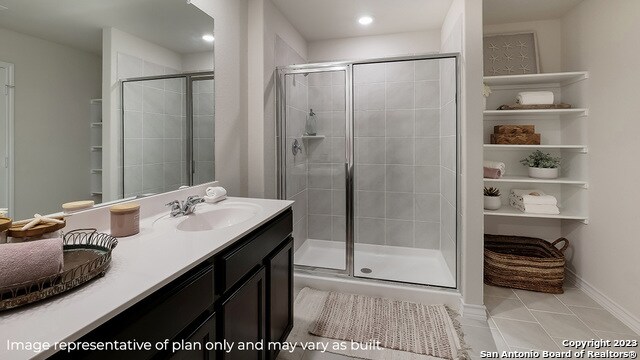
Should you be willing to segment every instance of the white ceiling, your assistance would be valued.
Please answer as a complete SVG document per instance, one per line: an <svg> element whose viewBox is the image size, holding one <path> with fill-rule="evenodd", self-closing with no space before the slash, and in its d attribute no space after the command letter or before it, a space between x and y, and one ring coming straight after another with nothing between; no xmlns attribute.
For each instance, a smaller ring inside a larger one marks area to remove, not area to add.
<svg viewBox="0 0 640 360"><path fill-rule="evenodd" d="M556 19L561 17L583 0L484 0L483 5L483 21L485 25L541 20Z"/></svg>
<svg viewBox="0 0 640 360"><path fill-rule="evenodd" d="M276 6L307 41L321 40L359 36L388 34L439 29L453 0L272 0ZM363 15L371 15L375 21L369 26L363 26L357 23L357 19Z"/></svg>
<svg viewBox="0 0 640 360"><path fill-rule="evenodd" d="M188 5L185 0L54 0L0 0L0 9L4 6L9 9L0 10L0 26L12 30L58 43L100 54L102 45L102 28L114 27L179 53L190 53L212 51L213 45L205 42L201 38L204 33L213 33L213 19L193 5Z"/></svg>

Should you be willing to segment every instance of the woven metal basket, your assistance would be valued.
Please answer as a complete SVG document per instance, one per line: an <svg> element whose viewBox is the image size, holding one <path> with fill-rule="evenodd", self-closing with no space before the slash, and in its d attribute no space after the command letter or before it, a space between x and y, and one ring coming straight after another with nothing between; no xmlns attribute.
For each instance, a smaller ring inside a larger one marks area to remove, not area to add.
<svg viewBox="0 0 640 360"><path fill-rule="evenodd" d="M55 275L45 277L32 281L0 288L0 311L14 308L42 300L72 289L96 277L104 275L111 261L111 253L117 244L117 239L110 235L98 232L94 229L79 229L68 232L63 236L64 268L63 272Z"/></svg>
<svg viewBox="0 0 640 360"><path fill-rule="evenodd" d="M493 235L485 234L484 267L484 283L491 285L542 292L558 294L563 293L563 287L565 275L565 257L563 253L569 245L567 238L560 238L551 243L541 239L529 237ZM562 248L558 249L555 245L564 242Z"/></svg>

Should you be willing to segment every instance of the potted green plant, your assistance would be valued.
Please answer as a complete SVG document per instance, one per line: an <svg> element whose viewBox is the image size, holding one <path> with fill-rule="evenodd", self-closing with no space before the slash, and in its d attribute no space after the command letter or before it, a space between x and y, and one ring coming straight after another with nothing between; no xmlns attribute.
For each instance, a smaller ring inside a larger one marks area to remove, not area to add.
<svg viewBox="0 0 640 360"><path fill-rule="evenodd" d="M562 159L559 157L552 156L539 150L537 150L527 157L520 160L521 164L528 167L529 171L529 177L544 179L553 179L559 177L559 169Z"/></svg>
<svg viewBox="0 0 640 360"><path fill-rule="evenodd" d="M500 194L501 196L499 188L489 187L490 188L484 187L484 209L489 210L497 210L502 206L501 201Z"/></svg>

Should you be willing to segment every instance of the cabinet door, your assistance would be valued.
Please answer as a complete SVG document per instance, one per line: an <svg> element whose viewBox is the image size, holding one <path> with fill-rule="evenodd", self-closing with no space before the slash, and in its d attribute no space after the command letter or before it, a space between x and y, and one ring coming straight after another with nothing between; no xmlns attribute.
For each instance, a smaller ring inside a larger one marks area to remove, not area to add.
<svg viewBox="0 0 640 360"><path fill-rule="evenodd" d="M266 279L264 267L260 267L258 271L241 285L222 305L221 327L223 331L218 341L234 342L234 349L228 353L223 352L221 353L225 360L265 360L265 351L261 348L239 350L238 347L241 343L250 345L257 344L265 339L266 323L265 311L266 301Z"/></svg>
<svg viewBox="0 0 640 360"><path fill-rule="evenodd" d="M216 341L215 333L216 323L216 315L214 313L192 333L183 339L175 340L173 341L179 341L183 340L191 348L181 350L173 354L170 358L172 360L215 360L215 349L207 350L207 343L212 344Z"/></svg>
<svg viewBox="0 0 640 360"><path fill-rule="evenodd" d="M276 342L285 341L293 325L293 238L289 237L279 248L266 259L267 283L267 329L269 342ZM277 351L269 351L269 359L275 359L277 355Z"/></svg>

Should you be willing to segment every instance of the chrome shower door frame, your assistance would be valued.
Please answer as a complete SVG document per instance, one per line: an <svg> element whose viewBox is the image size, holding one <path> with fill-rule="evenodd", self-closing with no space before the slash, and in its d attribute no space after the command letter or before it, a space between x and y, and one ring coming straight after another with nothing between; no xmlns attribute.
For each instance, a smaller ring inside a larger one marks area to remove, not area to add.
<svg viewBox="0 0 640 360"><path fill-rule="evenodd" d="M121 119L120 124L122 131L121 160L123 165L125 160L124 141L125 115L125 93L125 84L132 82L140 82L154 80L160 80L181 78L185 79L185 88L186 126L187 156L187 177L189 186L194 186L193 176L195 169L194 151L193 146L194 127L193 100L193 82L199 80L215 80L215 71L203 71L199 72L194 72L164 75L136 77L123 79L119 81L121 110L120 111ZM120 175L123 185L121 197L125 197L124 185L125 181L124 168Z"/></svg>
<svg viewBox="0 0 640 360"><path fill-rule="evenodd" d="M353 206L354 196L352 183L353 175L353 158L354 154L353 137L353 112L352 91L353 87L352 64L341 62L333 62L331 63L292 65L276 69L276 123L277 167L278 171L277 182L277 195L279 199L286 199L286 127L286 103L287 93L285 76L289 75L344 71L345 77L345 160L345 185L346 233L345 252L346 266L345 270L339 269L321 268L304 265L295 265L296 268L309 270L320 269L325 272L352 276L353 272L354 234L355 236Z"/></svg>
<svg viewBox="0 0 640 360"><path fill-rule="evenodd" d="M295 65L276 68L276 114L278 187L277 191L279 199L286 199L286 140L286 92L285 75L342 70L346 71L345 86L346 129L345 136L345 149L346 219L346 270L337 270L301 265L295 265L296 269L308 271L320 270L326 273L358 279L363 281L385 283L399 283L411 286L424 286L447 290L458 290L461 283L461 240L456 234L456 262L455 287L450 287L430 284L426 285L406 282L372 278L359 277L354 275L355 239L355 180L354 168L355 164L354 143L355 139L354 126L355 113L354 104L354 81L353 72L354 66L379 63L386 63L402 61L436 60L441 59L454 59L455 63L456 139L456 159L455 163L456 175L460 175L461 167L461 144L460 140L461 128L461 58L460 53L435 53L429 54L401 56L350 61ZM456 204L456 213L460 197L461 184L458 176L456 176L455 192ZM458 234L461 225L455 220L455 233Z"/></svg>

